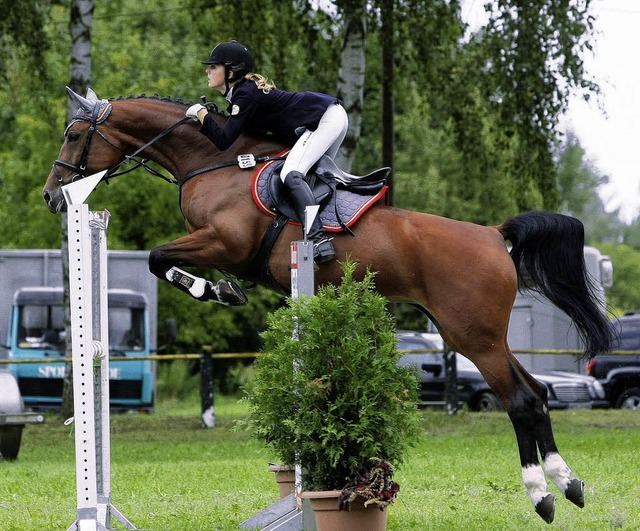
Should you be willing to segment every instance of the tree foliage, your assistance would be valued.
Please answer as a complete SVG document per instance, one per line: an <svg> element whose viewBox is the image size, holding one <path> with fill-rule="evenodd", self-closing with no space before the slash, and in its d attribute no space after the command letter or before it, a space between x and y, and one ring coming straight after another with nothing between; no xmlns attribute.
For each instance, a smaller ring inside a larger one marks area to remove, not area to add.
<svg viewBox="0 0 640 531"><path fill-rule="evenodd" d="M49 44L48 36L45 29L50 4L50 0L0 0L0 47L0 57L9 58L9 62L0 61L0 80L4 80L8 74L7 70L11 64L11 59L18 60L29 66L39 77L46 76L46 65L43 59Z"/></svg>
<svg viewBox="0 0 640 531"><path fill-rule="evenodd" d="M259 71L287 90L313 90L337 94L344 21L366 5L365 72L361 128L352 173L365 173L382 163L381 87L385 68L394 68L393 99L395 158L394 176L396 205L486 224L498 223L521 210L533 208L573 208L586 202L591 183L563 181L558 169L573 162L556 158L557 119L566 108L569 90L597 93L597 88L585 74L583 58L591 46L590 0L488 1L489 23L472 35L461 20L459 0L384 2L393 8L393 65L382 64L380 0L339 0L328 12L305 0L264 0L257 11L255 1L180 0L112 0L98 3L93 14L91 84L101 98L157 93L196 102L202 94L226 107L224 99L207 89L203 61L217 42L236 38L253 51ZM66 86L69 79L69 1L2 1L6 15L0 22L0 74L5 82L0 87L0 220L6 227L20 227L0 234L0 247L60 247L60 223L43 207L41 187L61 144L65 124ZM113 214L109 237L111 248L147 249L185 234L176 187L137 171L98 188L88 201L92 210L107 209ZM280 299L259 289L252 294L250 308L237 310L197 304L162 287L161 318L177 315L184 323L180 348L188 349L206 341L234 351L257 343L245 340L264 324L259 312L280 305ZM623 237L640 241L630 230ZM564 203L569 194L575 204Z"/></svg>
<svg viewBox="0 0 640 531"><path fill-rule="evenodd" d="M585 153L574 133L570 131L566 137L563 148L558 157L558 188L561 210L570 212L577 217L581 217L594 198L593 190L608 182L608 177L599 175L596 168L585 160Z"/></svg>
<svg viewBox="0 0 640 531"><path fill-rule="evenodd" d="M640 250L624 244L603 243L598 245L599 250L604 254L610 256L614 265L614 286L607 291L607 301L610 307L616 310L620 313L627 311L636 311L640 309L640 286L637 281L638 275L638 271L640 271Z"/></svg>
<svg viewBox="0 0 640 531"><path fill-rule="evenodd" d="M529 0L498 0L484 4L490 16L489 23L477 42L487 49L486 79L494 102L499 111L500 127L517 137L514 160L514 172L520 189L526 192L518 195L518 208L522 210L535 207L538 202L536 197L540 193L544 208L555 210L558 206L558 193L555 178L555 166L552 159L552 147L555 142L558 118L566 110L570 94L575 90L583 91L586 98L598 91L598 87L586 74L584 66L584 52L591 49L593 18L588 11L592 0L547 0L543 2L533 2Z"/></svg>

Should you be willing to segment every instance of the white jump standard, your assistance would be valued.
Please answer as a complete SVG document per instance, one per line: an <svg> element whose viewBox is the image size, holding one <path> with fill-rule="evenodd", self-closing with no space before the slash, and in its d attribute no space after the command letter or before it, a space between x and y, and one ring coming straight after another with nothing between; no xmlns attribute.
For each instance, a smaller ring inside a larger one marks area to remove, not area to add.
<svg viewBox="0 0 640 531"><path fill-rule="evenodd" d="M107 241L106 234L109 218L109 211L90 212L84 202L106 172L102 172L62 187L68 207L69 272L73 377L77 507L77 519L66 531L111 531L111 517L116 518L126 529L133 530L138 529L111 504L110 461L108 306L107 291Z"/></svg>

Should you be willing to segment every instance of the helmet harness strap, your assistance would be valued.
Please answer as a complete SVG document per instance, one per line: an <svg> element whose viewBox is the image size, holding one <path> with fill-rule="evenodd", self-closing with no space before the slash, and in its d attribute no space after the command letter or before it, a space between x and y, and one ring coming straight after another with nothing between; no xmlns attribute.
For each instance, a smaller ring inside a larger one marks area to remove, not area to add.
<svg viewBox="0 0 640 531"><path fill-rule="evenodd" d="M226 97L229 92L230 88L230 81L231 65L227 64L224 64L225 76L224 75L225 83L225 92L223 96Z"/></svg>

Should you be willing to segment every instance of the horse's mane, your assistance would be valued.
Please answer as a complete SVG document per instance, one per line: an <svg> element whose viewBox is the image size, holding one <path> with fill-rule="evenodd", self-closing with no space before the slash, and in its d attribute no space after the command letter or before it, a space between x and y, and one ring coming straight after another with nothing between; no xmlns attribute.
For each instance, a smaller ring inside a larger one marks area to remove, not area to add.
<svg viewBox="0 0 640 531"><path fill-rule="evenodd" d="M195 103L192 101L185 101L181 98L175 99L169 96L161 96L157 93L151 96L143 94L137 96L133 95L125 96L120 96L116 98L109 98L109 102L116 101L121 101L141 99L149 99L167 103L185 106L189 106ZM208 102L209 109L222 116L226 116L224 112L220 110L218 106L213 102Z"/></svg>

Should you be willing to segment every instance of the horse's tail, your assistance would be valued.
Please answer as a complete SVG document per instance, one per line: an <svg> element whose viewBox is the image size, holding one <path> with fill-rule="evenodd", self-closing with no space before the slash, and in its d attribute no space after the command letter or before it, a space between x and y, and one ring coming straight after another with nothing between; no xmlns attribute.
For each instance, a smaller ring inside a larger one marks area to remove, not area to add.
<svg viewBox="0 0 640 531"><path fill-rule="evenodd" d="M613 337L610 323L606 316L606 311L596 297L592 285L592 280L586 269L584 258L584 228L582 223L575 218L555 213L539 212L527 212L511 218L498 228L504 238L512 243L511 255L516 268L521 286L539 293L546 297L571 318L586 346L585 353L590 358L599 353L610 350Z"/></svg>

